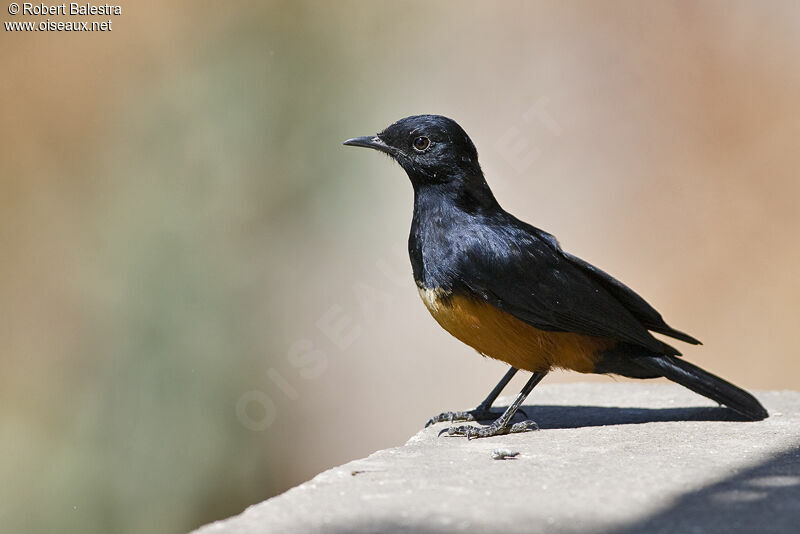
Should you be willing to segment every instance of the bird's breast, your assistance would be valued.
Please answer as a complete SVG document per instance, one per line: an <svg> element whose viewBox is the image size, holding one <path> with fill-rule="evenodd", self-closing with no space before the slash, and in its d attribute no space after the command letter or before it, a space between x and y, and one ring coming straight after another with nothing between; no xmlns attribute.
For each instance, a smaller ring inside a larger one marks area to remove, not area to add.
<svg viewBox="0 0 800 534"><path fill-rule="evenodd" d="M517 368L532 371L547 371L553 368L563 368L591 374L603 352L615 344L614 340L567 332L555 332L538 329L485 301L471 296L454 293L438 288L430 288L419 285L419 293L426 307L437 322L452 335L482 354L505 362Z"/></svg>

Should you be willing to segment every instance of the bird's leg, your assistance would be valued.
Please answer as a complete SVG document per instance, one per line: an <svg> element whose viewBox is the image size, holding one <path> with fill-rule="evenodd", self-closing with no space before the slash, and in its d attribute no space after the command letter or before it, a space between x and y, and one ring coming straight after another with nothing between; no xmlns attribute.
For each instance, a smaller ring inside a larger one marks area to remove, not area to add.
<svg viewBox="0 0 800 534"><path fill-rule="evenodd" d="M544 372L534 372L531 377L522 389L513 402L502 415L489 426L477 427L469 425L457 426L450 427L446 431L448 435L461 435L465 436L469 439L475 437L489 437L499 435L537 430L538 426L534 421L528 420L514 424L509 426L509 422L522 403L533 389L544 377L548 373Z"/></svg>
<svg viewBox="0 0 800 534"><path fill-rule="evenodd" d="M511 366L506 373L485 399L473 410L469 411L456 411L444 412L429 419L425 426L426 427L439 422L468 421L472 421L487 420L493 418L490 410L493 403L516 373L517 369Z"/></svg>

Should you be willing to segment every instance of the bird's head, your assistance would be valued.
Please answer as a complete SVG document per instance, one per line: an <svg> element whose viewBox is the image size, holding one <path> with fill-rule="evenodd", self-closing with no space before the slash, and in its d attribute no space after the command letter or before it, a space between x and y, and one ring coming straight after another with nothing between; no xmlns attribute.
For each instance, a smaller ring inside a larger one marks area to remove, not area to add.
<svg viewBox="0 0 800 534"><path fill-rule="evenodd" d="M483 182L483 177L478 161L476 148L464 130L454 120L438 115L420 115L404 118L394 123L375 136L358 137L345 141L344 145L370 148L386 153L401 165L408 175L415 189L424 185L474 181Z"/></svg>

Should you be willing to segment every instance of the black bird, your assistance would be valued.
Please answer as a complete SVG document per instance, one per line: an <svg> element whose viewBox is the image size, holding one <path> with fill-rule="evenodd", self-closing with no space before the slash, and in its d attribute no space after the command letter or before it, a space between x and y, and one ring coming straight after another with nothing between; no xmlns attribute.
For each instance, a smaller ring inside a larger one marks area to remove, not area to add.
<svg viewBox="0 0 800 534"><path fill-rule="evenodd" d="M681 359L679 351L654 337L650 331L692 344L701 344L698 340L667 325L659 313L631 289L598 268L562 250L555 237L514 217L501 208L483 177L474 143L455 121L437 114L406 117L376 135L345 140L344 145L370 148L389 154L407 173L414 189L414 209L408 249L415 278L422 300L437 322L447 331L482 354L508 363L512 367L489 395L473 412L445 412L427 422L488 420L491 405L519 368L534 373L510 407L488 427L455 426L448 429L448 434L481 437L537 429L534 421L508 424L525 398L551 368L569 369L584 373L615 374L635 378L665 377L730 408L748 420L763 420L769 414L751 394Z"/></svg>

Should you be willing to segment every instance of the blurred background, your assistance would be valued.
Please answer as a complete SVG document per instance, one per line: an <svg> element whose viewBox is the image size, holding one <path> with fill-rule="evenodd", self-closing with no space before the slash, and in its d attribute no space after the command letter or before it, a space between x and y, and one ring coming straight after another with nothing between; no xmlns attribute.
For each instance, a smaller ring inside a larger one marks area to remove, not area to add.
<svg viewBox="0 0 800 534"><path fill-rule="evenodd" d="M749 389L798 388L797 325L800 318L800 97L800 5L796 2L555 2L490 4L481 2L216 2L123 1L123 15L81 20L114 20L111 33L2 33L0 96L0 521L8 532L177 533L231 515L338 464L405 441L435 412L476 406L504 372L504 365L478 357L439 328L419 301L405 249L412 208L412 190L402 170L379 154L340 146L347 137L372 134L407 114L434 113L455 117L477 144L485 174L504 208L559 237L564 247L620 278L657 306L671 324L702 339L704 347L680 347L691 360ZM11 17L3 6L1 21L75 20L68 17ZM610 380L556 372L549 381Z"/></svg>

